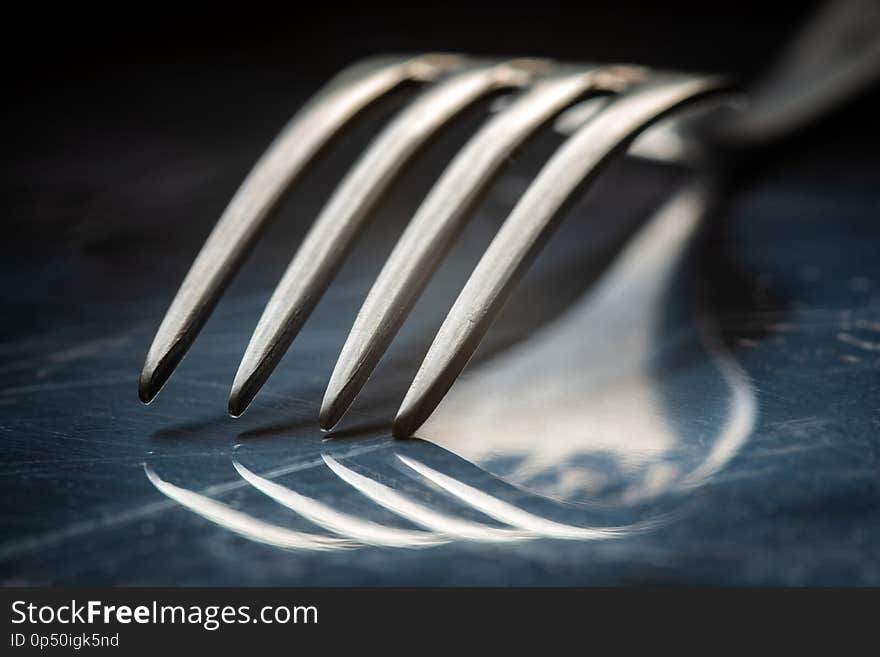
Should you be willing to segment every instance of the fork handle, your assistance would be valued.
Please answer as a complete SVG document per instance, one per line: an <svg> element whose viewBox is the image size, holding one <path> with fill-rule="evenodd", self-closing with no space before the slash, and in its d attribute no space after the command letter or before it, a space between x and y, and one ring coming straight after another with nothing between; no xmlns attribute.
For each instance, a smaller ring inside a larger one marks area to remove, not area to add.
<svg viewBox="0 0 880 657"><path fill-rule="evenodd" d="M787 46L774 65L750 90L749 102L744 111L733 113L718 129L717 139L727 146L750 146L777 140L805 127L853 98L880 79L880 3L875 0L837 0L824 4L801 31Z"/></svg>

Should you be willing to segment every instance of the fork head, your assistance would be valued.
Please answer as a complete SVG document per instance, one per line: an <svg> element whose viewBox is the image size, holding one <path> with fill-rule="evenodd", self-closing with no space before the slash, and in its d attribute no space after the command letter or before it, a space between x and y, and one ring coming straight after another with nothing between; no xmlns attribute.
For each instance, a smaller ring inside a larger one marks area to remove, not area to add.
<svg viewBox="0 0 880 657"><path fill-rule="evenodd" d="M390 121L345 175L311 227L269 301L248 346L232 386L228 413L240 416L276 366L335 275L378 202L422 146L465 109L494 92L515 91L514 99L488 118L442 172L397 243L367 297L330 378L318 421L325 430L337 423L368 378L465 223L480 194L491 184L513 152L542 126L584 98L602 97L602 104L548 160L502 226L472 274L439 331L404 400L392 429L396 436L410 436L431 413L467 363L518 278L579 193L587 187L605 163L651 123L680 106L724 87L719 78L654 71L637 66L564 64L542 59L485 60L450 54L373 58L344 70L298 112L256 164L230 202L187 274L151 345L139 382L139 398L149 404L180 362L284 194L323 147L362 110L403 83L414 82L425 88Z"/></svg>

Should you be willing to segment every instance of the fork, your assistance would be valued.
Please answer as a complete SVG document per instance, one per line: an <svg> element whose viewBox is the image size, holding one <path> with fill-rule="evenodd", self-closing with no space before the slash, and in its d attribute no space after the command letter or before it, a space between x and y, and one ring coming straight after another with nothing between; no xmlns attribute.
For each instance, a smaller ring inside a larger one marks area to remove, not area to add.
<svg viewBox="0 0 880 657"><path fill-rule="evenodd" d="M405 83L423 84L424 90L392 119L343 178L313 224L267 304L248 345L233 382L228 407L230 416L240 417L270 375L324 293L383 194L420 149L442 127L475 102L499 91L517 92L513 101L489 118L449 163L421 204L387 260L359 312L331 376L318 417L324 431L336 425L367 380L463 226L477 200L516 149L561 112L589 98L599 107L551 156L514 207L478 263L439 330L406 395L391 429L395 437L411 436L434 410L466 365L516 283L567 210L611 158L656 121L687 104L729 89L729 83L717 76L660 71L638 66L573 64L543 59L492 60L445 53L368 59L343 71L296 114L247 176L199 253L161 324L146 357L139 383L140 400L151 402L182 359L286 191L331 138L368 106ZM817 115L871 80L880 68L877 8L862 0L850 0L824 8L754 96L748 110L727 118L714 132L738 143L766 141ZM862 42L844 43L860 29ZM817 63L816 50L826 54Z"/></svg>

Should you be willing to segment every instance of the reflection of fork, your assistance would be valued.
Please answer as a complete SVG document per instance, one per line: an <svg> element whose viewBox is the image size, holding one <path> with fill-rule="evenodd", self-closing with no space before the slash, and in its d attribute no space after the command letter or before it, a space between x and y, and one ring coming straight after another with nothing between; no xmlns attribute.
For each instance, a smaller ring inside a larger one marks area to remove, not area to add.
<svg viewBox="0 0 880 657"><path fill-rule="evenodd" d="M550 158L505 222L468 281L438 333L405 398L394 425L395 435L409 435L427 418L464 367L513 286L578 191L584 188L610 156L663 114L721 87L716 78L658 72L636 67L563 65L543 60L478 61L452 54L366 61L343 73L295 117L249 174L199 254L158 331L141 374L139 395L146 403L154 397L183 356L283 193L332 135L371 102L407 81L430 82L430 86L388 125L343 180L323 210L269 301L249 344L233 384L228 409L234 417L242 413L276 365L326 289L378 199L418 149L440 127L477 99L502 89L522 89L516 100L484 125L448 166L420 207L389 258L360 311L328 385L320 416L321 427L330 428L338 421L369 376L466 219L468 211L511 153L532 133L566 107L587 96L603 96L601 108ZM859 0L852 0L828 9L796 45L752 107L728 124L727 134L758 141L786 130L832 104L876 72L880 54L876 36L877 10ZM860 29L861 41L845 41ZM824 53L825 59L817 63L814 52Z"/></svg>
<svg viewBox="0 0 880 657"><path fill-rule="evenodd" d="M659 519L616 527L587 527L558 522L530 512L448 476L414 459L399 455L395 457L412 477L421 478L467 506L505 525L500 527L451 515L424 504L372 478L348 468L329 455L324 455L323 459L328 468L344 482L379 506L422 528L417 530L389 526L346 513L255 473L237 461L232 463L242 479L264 494L318 526L340 537L307 533L266 522L201 494L165 481L148 465L144 466L148 478L161 493L201 516L248 539L286 549L335 550L367 545L401 548L431 547L454 541L489 543L512 543L543 538L563 540L600 540L621 537L657 526Z"/></svg>

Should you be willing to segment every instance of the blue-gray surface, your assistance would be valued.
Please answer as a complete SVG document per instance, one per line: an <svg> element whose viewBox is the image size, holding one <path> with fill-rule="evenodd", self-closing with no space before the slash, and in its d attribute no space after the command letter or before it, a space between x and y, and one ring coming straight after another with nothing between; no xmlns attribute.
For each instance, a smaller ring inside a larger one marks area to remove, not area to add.
<svg viewBox="0 0 880 657"><path fill-rule="evenodd" d="M644 467L625 467L628 444L645 445L621 411L616 447L568 464L567 472L607 470L604 487L516 478L518 462L469 459L426 441L393 441L387 425L451 299L547 147L539 143L496 185L340 431L328 437L317 430L317 410L327 379L358 306L395 238L442 163L468 133L465 125L444 135L421 164L407 172L316 313L250 411L237 422L224 415L233 370L272 286L343 164L364 144L369 131L355 131L301 184L167 387L149 408L137 402L136 381L147 345L192 256L245 171L300 97L290 95L224 115L174 115L104 123L99 130L47 127L65 137L63 148L38 145L14 167L2 263L4 317L0 347L0 434L4 446L0 472L0 577L3 583L339 585L414 584L880 584L880 167L870 149L818 150L768 167L727 194L707 219L704 238L691 249L668 291L669 316L654 329L651 378L665 407L662 418L686 444L664 453L665 464L709 451L727 412L717 379L703 380L704 359L676 347L696 323L710 323L738 368L757 407L747 432L718 468L696 484L625 495L629 478L645 476ZM542 517L574 524L617 525L646 518L662 518L646 529L609 540L453 541L421 549L366 547L341 551L284 550L241 536L163 496L145 475L144 463L162 479L275 525L312 534L328 533L250 487L234 470L232 460L344 512L391 526L418 528L369 500L332 473L321 458L324 453L435 510L491 526L499 524L407 472L394 453L409 456ZM646 217L675 175L632 163L615 168L558 233L486 340L475 366L502 356L572 304L597 277L633 226ZM607 361L584 363L584 368L613 369L619 354L608 352ZM535 441L566 440L535 429ZM600 426L614 433L613 413Z"/></svg>

